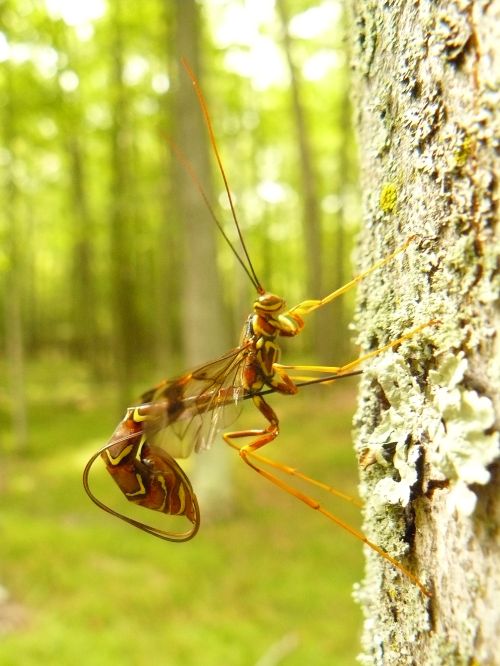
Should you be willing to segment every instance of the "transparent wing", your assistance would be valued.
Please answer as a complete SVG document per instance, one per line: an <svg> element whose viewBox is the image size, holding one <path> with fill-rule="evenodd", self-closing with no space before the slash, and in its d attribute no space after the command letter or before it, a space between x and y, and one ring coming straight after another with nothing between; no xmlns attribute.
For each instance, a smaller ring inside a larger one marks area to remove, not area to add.
<svg viewBox="0 0 500 666"><path fill-rule="evenodd" d="M151 403L145 426L151 440L175 458L186 458L193 452L209 448L218 432L234 421L243 407L241 401L245 393L242 383L243 362L248 353L248 346L244 345L236 348L212 362L202 365L174 380L166 380L141 396L142 403Z"/></svg>

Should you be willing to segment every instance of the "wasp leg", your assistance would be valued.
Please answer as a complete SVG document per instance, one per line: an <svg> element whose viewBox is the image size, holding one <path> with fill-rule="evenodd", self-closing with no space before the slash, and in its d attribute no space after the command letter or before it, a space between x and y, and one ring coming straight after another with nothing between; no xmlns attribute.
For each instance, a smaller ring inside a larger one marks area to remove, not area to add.
<svg viewBox="0 0 500 666"><path fill-rule="evenodd" d="M237 450L245 463L263 477L284 491L318 512L362 542L386 560L402 573L421 590L424 595L431 597L430 593L415 575L376 544L372 542L362 533L329 511L316 499L300 491L269 471L259 466L262 462L267 463L267 459L255 452L275 439L279 433L279 421L274 411L261 396L254 396L254 401L256 405L269 422L268 428L243 430L224 434L224 439L228 445ZM239 447L235 440L249 437L254 438L250 443ZM272 461L271 466L288 474L288 468Z"/></svg>
<svg viewBox="0 0 500 666"><path fill-rule="evenodd" d="M396 256L405 251L410 244L415 240L416 236L414 235L408 238L405 243L392 253L373 264L370 268L364 271L355 277L350 281L341 287L321 299L314 299L303 301L289 310L288 313L303 316L331 302L347 291L352 288L372 272L392 261Z"/></svg>
<svg viewBox="0 0 500 666"><path fill-rule="evenodd" d="M301 372L315 372L333 374L340 376L349 373L352 369L361 364L365 361L401 344L404 341L409 339L426 327L440 323L439 320L431 320L412 329L404 335L375 350L363 355L356 359L342 366L313 366L291 365L285 365L277 363L273 366L277 372L281 373L289 370Z"/></svg>

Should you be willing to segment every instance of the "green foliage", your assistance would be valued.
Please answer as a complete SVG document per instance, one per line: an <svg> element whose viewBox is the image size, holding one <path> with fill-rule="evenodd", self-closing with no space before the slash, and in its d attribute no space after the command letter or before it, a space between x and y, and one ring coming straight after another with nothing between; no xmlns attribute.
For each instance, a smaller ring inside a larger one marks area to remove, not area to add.
<svg viewBox="0 0 500 666"><path fill-rule="evenodd" d="M154 540L99 512L85 497L80 483L84 462L110 435L129 400L153 383L184 370L183 287L187 279L182 205L176 185L182 168L164 138L175 135L175 78L181 53L173 52L176 2L127 3L110 0L93 16L77 21L74 12L94 10L100 3L34 3L28 0L6 0L1 5L0 72L1 193L5 212L0 229L1 266L0 297L11 303L0 313L0 329L19 352L0 373L15 378L0 391L2 424L24 392L22 350L28 370L29 441L25 449L8 428L2 431L1 503L0 664L30 666L43 660L57 666L85 661L90 664L252 664L274 646L290 646L287 664L352 664L359 618L349 596L352 582L359 576L361 547L315 513L271 487L234 459L237 493L233 514L222 522L204 522L197 540L179 547ZM256 43L251 46L240 32L230 42L220 33L232 11L246 11L242 3L195 3L201 12L203 38L199 44L204 91L252 260L266 287L286 296L289 303L323 295L306 293L307 275L317 267L306 263L299 151L279 21L271 11L255 27ZM322 246L326 290L333 290L347 267L357 218L354 150L346 109L347 75L339 21L333 21L317 38L294 34L292 47L301 74L302 98L318 183ZM354 494L347 415L312 394L289 402L276 398L284 416L282 436L274 448L279 458ZM218 253L194 266L203 276L219 271L223 288L225 323L235 344L254 294L219 236ZM292 20L317 9L331 4L302 0L290 4ZM232 239L235 235L226 205L215 209ZM262 85L262 76L274 61L282 72ZM223 198L220 174L215 174L214 203ZM322 55L335 64L315 71ZM293 341L297 359L304 360L299 341ZM189 113L200 114L194 93ZM212 225L208 211L196 224ZM120 411L116 411L116 385L121 389ZM341 348L331 338L328 349Z"/></svg>
<svg viewBox="0 0 500 666"><path fill-rule="evenodd" d="M182 276L181 249L183 220L176 200L175 175L183 168L170 154L164 135L172 136L173 73L181 54L169 52L176 23L160 1L141 4L111 2L89 19L75 19L68 2L60 15L50 5L11 0L2 7L4 70L0 82L3 103L3 160L7 178L1 184L12 219L0 233L10 235L15 221L24 274L20 285L25 348L30 356L50 349L65 350L74 358L85 358L101 378L111 371L110 355L116 348L118 331L124 328L134 350L127 363L152 362L151 351L167 345L181 353ZM274 42L273 63L282 73L262 86L253 66L263 58L256 46L253 61L244 42L220 43L219 28L228 22L229 8L207 6L201 10L206 33L202 47L203 84L226 168L255 267L272 291L285 292L289 303L321 294L305 294L307 266L300 217L301 194L297 134L291 110L290 90L282 60L279 23L270 12L258 29L264 44ZM353 139L346 135L346 69L339 25L333 22L318 40L295 35L293 39L294 56L300 70L314 73L301 78L302 99L316 166L320 203L329 202L322 215L326 288L334 288L338 261L334 251L340 220L338 209L352 200L355 160L348 169L342 155L354 156ZM112 237L112 214L119 205L123 246L117 262L121 267L127 314L121 322L115 306L116 252ZM233 285L238 268L220 242L220 255L198 269L206 273L220 269L223 283ZM242 289L225 289L227 321L236 339L242 296ZM121 164L127 168L118 191L111 144L117 128ZM309 0L291 5L292 20L324 5ZM319 77L311 63L323 57L332 62ZM113 73L118 59L122 64L120 90ZM233 231L227 210L220 214L231 236ZM280 193L276 200L269 200L269 184ZM214 179L219 194L223 186L217 173ZM200 114L194 94L191 111ZM10 256L3 256L0 265L9 265ZM198 224L211 224L208 213ZM340 260L348 265L349 251Z"/></svg>

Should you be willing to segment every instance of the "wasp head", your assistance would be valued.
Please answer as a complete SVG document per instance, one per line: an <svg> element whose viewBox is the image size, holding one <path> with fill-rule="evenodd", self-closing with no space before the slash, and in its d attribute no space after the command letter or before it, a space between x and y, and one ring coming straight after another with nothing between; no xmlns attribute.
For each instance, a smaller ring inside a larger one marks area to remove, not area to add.
<svg viewBox="0 0 500 666"><path fill-rule="evenodd" d="M286 306L284 299L274 294L268 292L264 292L258 296L258 298L254 301L253 308L256 314L263 316L273 316L282 312Z"/></svg>

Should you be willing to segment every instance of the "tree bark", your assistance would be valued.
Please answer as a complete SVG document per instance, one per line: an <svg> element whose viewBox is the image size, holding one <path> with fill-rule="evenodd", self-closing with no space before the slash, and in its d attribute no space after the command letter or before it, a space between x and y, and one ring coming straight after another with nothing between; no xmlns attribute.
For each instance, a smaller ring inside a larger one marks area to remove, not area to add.
<svg viewBox="0 0 500 666"><path fill-rule="evenodd" d="M404 243L409 236L418 234L406 251L362 283L355 317L363 350L375 349L417 325L433 319L440 320L398 347L378 357L364 373L356 418L358 455L363 462L361 489L366 502L365 533L413 571L433 594L429 599L382 558L368 552L367 575L356 592L365 614L362 663L389 665L498 664L499 607L498 536L499 517L497 420L499 404L498 337L498 216L499 136L500 6L499 0L442 2L352 2L352 61L355 74L355 103L360 144L365 225L360 242L360 264L364 268Z"/></svg>

